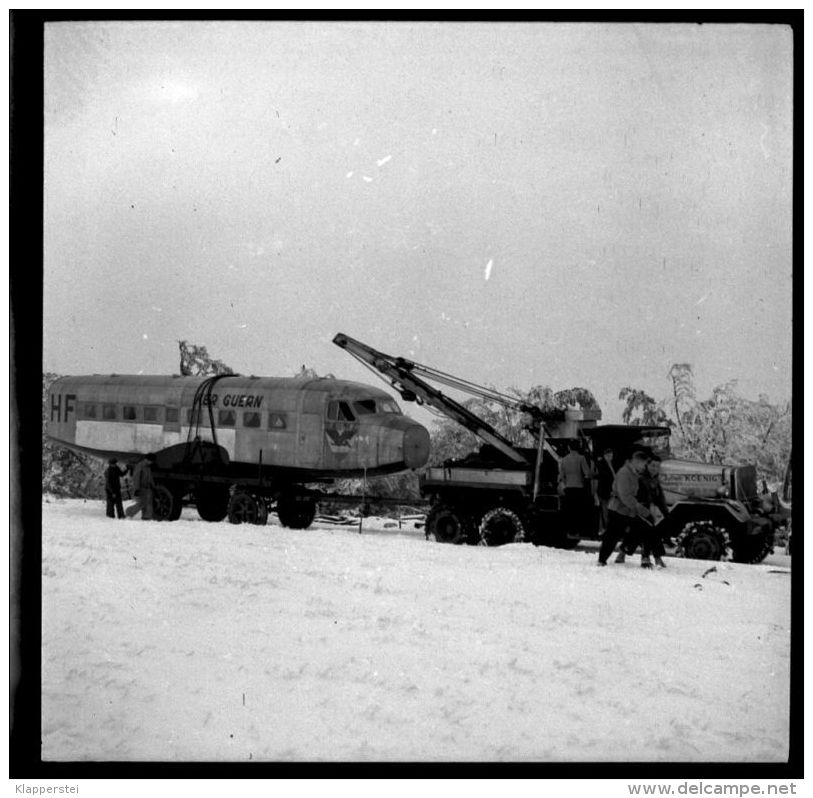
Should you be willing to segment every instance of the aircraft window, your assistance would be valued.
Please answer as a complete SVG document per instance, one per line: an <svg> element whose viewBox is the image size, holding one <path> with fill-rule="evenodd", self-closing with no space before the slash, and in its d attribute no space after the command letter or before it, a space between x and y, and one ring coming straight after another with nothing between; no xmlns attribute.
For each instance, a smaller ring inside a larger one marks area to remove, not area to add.
<svg viewBox="0 0 813 798"><path fill-rule="evenodd" d="M235 426L236 420L236 413L232 410L218 410L218 426Z"/></svg>
<svg viewBox="0 0 813 798"><path fill-rule="evenodd" d="M131 406L124 406L123 411L123 420L136 420L136 411L135 407Z"/></svg>
<svg viewBox="0 0 813 798"><path fill-rule="evenodd" d="M285 414L271 412L273 413L269 413L268 424L268 428L278 430L287 428L287 418Z"/></svg>
<svg viewBox="0 0 813 798"><path fill-rule="evenodd" d="M344 401L332 401L328 403L327 414L327 419L330 421L355 421L356 419L348 403Z"/></svg>
<svg viewBox="0 0 813 798"><path fill-rule="evenodd" d="M143 408L144 420L146 422L155 422L159 421L159 412L160 408L152 406L147 406Z"/></svg>
<svg viewBox="0 0 813 798"><path fill-rule="evenodd" d="M334 402L328 402L327 409L327 421L355 421L356 417L354 416L349 404L345 402L332 401Z"/></svg>
<svg viewBox="0 0 813 798"><path fill-rule="evenodd" d="M387 399L367 399L353 402L353 409L357 415L361 415L378 413L401 414L401 410L394 401Z"/></svg>
<svg viewBox="0 0 813 798"><path fill-rule="evenodd" d="M86 418L97 418L97 409L95 404L85 404L84 411Z"/></svg>
<svg viewBox="0 0 813 798"><path fill-rule="evenodd" d="M353 408L358 416L362 416L360 415L375 414L376 412L376 403L374 399L369 399L367 400L361 400L353 402Z"/></svg>
<svg viewBox="0 0 813 798"><path fill-rule="evenodd" d="M107 404L103 406L103 418L106 420L112 420L117 418L116 407L115 405Z"/></svg>
<svg viewBox="0 0 813 798"><path fill-rule="evenodd" d="M260 427L260 423L261 419L259 412L249 411L243 412L243 426L246 427L256 428Z"/></svg>
<svg viewBox="0 0 813 798"><path fill-rule="evenodd" d="M179 420L179 412L178 408L169 407L166 408L165 419L167 423L177 423Z"/></svg>

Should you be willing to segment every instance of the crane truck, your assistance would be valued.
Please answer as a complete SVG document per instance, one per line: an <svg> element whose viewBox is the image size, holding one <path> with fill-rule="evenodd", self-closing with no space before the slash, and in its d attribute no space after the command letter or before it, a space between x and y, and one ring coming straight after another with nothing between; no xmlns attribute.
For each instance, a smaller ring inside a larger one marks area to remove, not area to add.
<svg viewBox="0 0 813 798"><path fill-rule="evenodd" d="M618 466L635 448L658 454L662 459L661 477L670 514L656 527L665 539L673 539L679 553L691 558L716 560L728 557L741 562L760 563L773 549L774 526L757 495L755 466L721 466L672 458L669 448L669 426L599 425L601 411L597 408L542 409L502 393L404 358L387 355L340 332L332 340L394 388L403 399L433 408L462 426L484 441L479 450L463 458L427 467L420 476L420 492L430 503L425 525L426 537L439 542L496 545L522 541L571 549L583 539L599 539L598 511L591 505L578 528L573 528L570 515L564 512L558 488L558 465L572 439L580 440L589 459L612 447ZM518 446L460 402L443 393L427 379L523 413L535 447Z"/></svg>

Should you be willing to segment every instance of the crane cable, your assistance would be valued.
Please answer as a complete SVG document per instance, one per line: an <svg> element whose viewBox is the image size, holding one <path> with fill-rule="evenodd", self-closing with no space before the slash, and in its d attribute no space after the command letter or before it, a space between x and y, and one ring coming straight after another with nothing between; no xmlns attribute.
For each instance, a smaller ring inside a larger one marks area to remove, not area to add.
<svg viewBox="0 0 813 798"><path fill-rule="evenodd" d="M436 381L449 386L489 401L494 401L515 410L528 413L532 415L541 422L541 410L531 405L526 404L515 398L492 389L486 388L470 381L446 373L428 366L401 358L393 358L388 357L387 362L392 366L404 368L409 371L415 370ZM398 387L396 378L388 378L363 358L350 350L346 351L378 378L390 384L397 391L403 395L403 389ZM428 412L440 419L449 417L444 412L426 403L421 397L416 396L415 401L420 406L424 406ZM558 461L559 457L547 443L546 446ZM528 428L532 435L539 433L534 433L533 429Z"/></svg>
<svg viewBox="0 0 813 798"><path fill-rule="evenodd" d="M522 409L527 405L517 398L500 392L495 389L483 386L428 366L410 361L406 361L411 365L411 370L415 370L440 383L507 406L513 409Z"/></svg>
<svg viewBox="0 0 813 798"><path fill-rule="evenodd" d="M347 352L379 379L387 382L388 378L386 377L378 370L361 357L350 350L346 350ZM399 388L396 384L397 380L393 378L389 379L389 383L399 394L405 389ZM420 397L416 397L415 402L420 405L424 405L424 401Z"/></svg>
<svg viewBox="0 0 813 798"><path fill-rule="evenodd" d="M538 439L544 426L541 409L527 405L498 392L492 389L484 389L476 384L463 379L459 379L445 373L402 358L394 358L386 357L387 362L392 366L404 368L411 371L414 366L423 371L428 375L434 374L436 379L460 390L502 403L514 409L529 413L540 421L540 431L535 432L533 428L527 427L528 431ZM389 381L390 385L403 396L404 389L398 387L396 378L388 378L379 370L367 362L364 358L350 350L346 350L366 368L377 377L385 382ZM425 403L421 398L416 396L414 401L439 418L448 418L447 414ZM544 440L544 448L553 458L556 463L560 463L561 457L550 444L548 440ZM516 446L509 441L510 446Z"/></svg>
<svg viewBox="0 0 813 798"><path fill-rule="evenodd" d="M513 409L529 412L531 407L515 397L501 393L495 389L486 387L441 371L428 366L401 358L390 358L391 365L402 367L409 371L415 371L437 382L487 400L496 402ZM386 379L381 373L360 356L348 350L351 355L380 379ZM389 383L397 390L396 380L392 379ZM417 400L419 404L425 404L418 396Z"/></svg>
<svg viewBox="0 0 813 798"><path fill-rule="evenodd" d="M207 407L213 444L218 446L212 399L212 393L215 383L224 377L231 376L240 376L232 374L221 374L208 377L198 385L193 398L191 410L191 418L187 437L186 460L191 456L190 448L195 444L200 445L200 430L203 404Z"/></svg>

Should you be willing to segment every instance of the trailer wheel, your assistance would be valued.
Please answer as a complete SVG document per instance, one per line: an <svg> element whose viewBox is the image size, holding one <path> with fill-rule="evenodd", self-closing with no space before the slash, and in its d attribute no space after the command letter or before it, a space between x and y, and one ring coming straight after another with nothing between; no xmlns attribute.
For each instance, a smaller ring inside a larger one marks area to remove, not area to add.
<svg viewBox="0 0 813 798"><path fill-rule="evenodd" d="M498 506L485 513L480 523L478 531L479 537L478 545L495 546L516 542L521 542L525 540L525 527L518 514L506 507Z"/></svg>
<svg viewBox="0 0 813 798"><path fill-rule="evenodd" d="M157 484L154 489L153 494L153 519L161 521L175 521L180 517L182 509L181 495L177 492L173 492L170 488L163 484Z"/></svg>
<svg viewBox="0 0 813 798"><path fill-rule="evenodd" d="M706 520L689 522L683 528L677 538L677 550L680 555L687 558L705 560L719 560L729 555L729 538L727 530L723 525Z"/></svg>
<svg viewBox="0 0 813 798"><path fill-rule="evenodd" d="M254 523L258 525L265 526L267 523L269 513L267 504L265 498L261 496L256 497L257 513L257 518Z"/></svg>
<svg viewBox="0 0 813 798"><path fill-rule="evenodd" d="M433 540L441 543L462 544L467 542L472 524L467 517L452 506L444 504L439 504L432 507L426 517L425 526L425 534L426 540Z"/></svg>
<svg viewBox="0 0 813 798"><path fill-rule="evenodd" d="M201 519L208 522L220 522L227 516L229 505L229 496L228 489L224 488L207 486L196 492L195 500L198 513Z"/></svg>
<svg viewBox="0 0 813 798"><path fill-rule="evenodd" d="M296 529L306 529L312 522L316 512L316 505L315 501L308 499L302 501L291 497L281 496L277 503L277 514L281 524L285 527Z"/></svg>
<svg viewBox="0 0 813 798"><path fill-rule="evenodd" d="M228 518L230 523L235 524L249 523L253 524L257 523L259 512L257 501L248 493L242 491L238 491L231 497L228 507Z"/></svg>

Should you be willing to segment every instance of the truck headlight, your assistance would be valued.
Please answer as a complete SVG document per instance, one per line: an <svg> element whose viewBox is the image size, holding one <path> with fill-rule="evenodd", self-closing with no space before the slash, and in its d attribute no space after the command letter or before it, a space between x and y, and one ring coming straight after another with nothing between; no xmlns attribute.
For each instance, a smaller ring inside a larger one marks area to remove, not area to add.
<svg viewBox="0 0 813 798"><path fill-rule="evenodd" d="M722 498L729 498L729 488L724 485L717 488L716 493L717 497Z"/></svg>

